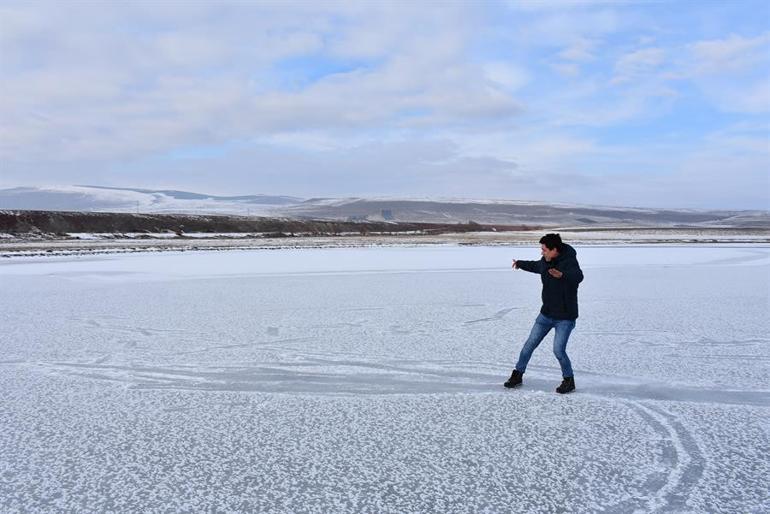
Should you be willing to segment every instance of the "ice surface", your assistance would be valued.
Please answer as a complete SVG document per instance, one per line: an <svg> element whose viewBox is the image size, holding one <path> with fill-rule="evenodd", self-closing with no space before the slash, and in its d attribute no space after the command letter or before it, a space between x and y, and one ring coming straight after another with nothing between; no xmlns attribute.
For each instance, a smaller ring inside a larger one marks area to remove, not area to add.
<svg viewBox="0 0 770 514"><path fill-rule="evenodd" d="M202 252L20 259L0 262L0 509L4 511L58 511L487 512L767 512L770 445L768 367L770 359L770 247L577 247L586 278L580 289L580 317L568 347L579 391L563 397L552 392L560 379L549 336L533 357L522 388L512 391L501 388L539 308L539 277L510 269L511 258L537 259L537 248L444 247Z"/></svg>

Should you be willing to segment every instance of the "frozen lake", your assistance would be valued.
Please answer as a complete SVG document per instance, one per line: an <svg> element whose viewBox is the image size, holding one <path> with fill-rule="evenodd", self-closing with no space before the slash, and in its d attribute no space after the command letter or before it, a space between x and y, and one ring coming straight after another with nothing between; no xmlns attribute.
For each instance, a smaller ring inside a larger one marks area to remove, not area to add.
<svg viewBox="0 0 770 514"><path fill-rule="evenodd" d="M520 390L502 388L540 307L540 281L536 275L510 269L511 258L539 259L538 248L440 247L163 253L92 257L8 259L0 262L0 509L4 511L68 511L475 512L767 512L770 508L767 479L770 474L770 247L575 247L586 278L580 288L580 316L568 346L578 390L564 397L553 392L561 379L549 336L535 353Z"/></svg>

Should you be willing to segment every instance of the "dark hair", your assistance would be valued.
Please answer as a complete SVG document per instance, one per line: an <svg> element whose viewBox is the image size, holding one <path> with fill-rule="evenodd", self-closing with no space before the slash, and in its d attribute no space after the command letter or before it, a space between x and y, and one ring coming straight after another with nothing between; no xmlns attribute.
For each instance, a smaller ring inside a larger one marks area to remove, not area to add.
<svg viewBox="0 0 770 514"><path fill-rule="evenodd" d="M551 250L556 249L561 252L563 244L560 235L557 233L549 233L542 237L539 242L544 245Z"/></svg>

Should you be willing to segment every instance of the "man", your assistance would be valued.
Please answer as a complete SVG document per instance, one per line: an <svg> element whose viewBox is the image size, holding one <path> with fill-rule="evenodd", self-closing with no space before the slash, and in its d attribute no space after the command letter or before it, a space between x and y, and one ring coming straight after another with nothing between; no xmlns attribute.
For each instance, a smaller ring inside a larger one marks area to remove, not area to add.
<svg viewBox="0 0 770 514"><path fill-rule="evenodd" d="M536 261L513 260L512 268L540 274L542 283L542 307L529 336L520 353L518 361L509 379L503 385L509 389L522 384L522 377L533 352L552 328L555 329L553 351L561 367L563 381L555 391L564 394L575 390L574 376L570 360L566 352L566 347L570 334L575 326L578 315L578 307L577 294L578 286L584 277L577 260L574 248L562 242L560 235L551 233L546 235L540 239L542 258Z"/></svg>

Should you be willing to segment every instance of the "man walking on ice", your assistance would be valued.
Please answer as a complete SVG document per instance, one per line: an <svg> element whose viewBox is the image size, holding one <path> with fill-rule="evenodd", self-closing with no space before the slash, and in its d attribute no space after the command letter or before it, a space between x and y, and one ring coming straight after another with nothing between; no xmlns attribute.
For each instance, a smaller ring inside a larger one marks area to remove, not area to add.
<svg viewBox="0 0 770 514"><path fill-rule="evenodd" d="M574 376L570 360L566 352L566 346L570 335L575 326L578 315L577 293L579 284L584 278L578 262L574 248L562 242L560 235L551 233L546 235L540 239L542 258L537 261L513 260L512 268L540 274L542 283L542 307L529 336L521 350L517 364L510 377L504 384L507 389L522 385L522 378L533 352L551 329L555 329L553 351L561 367L563 381L555 391L561 394L568 393L575 390Z"/></svg>

